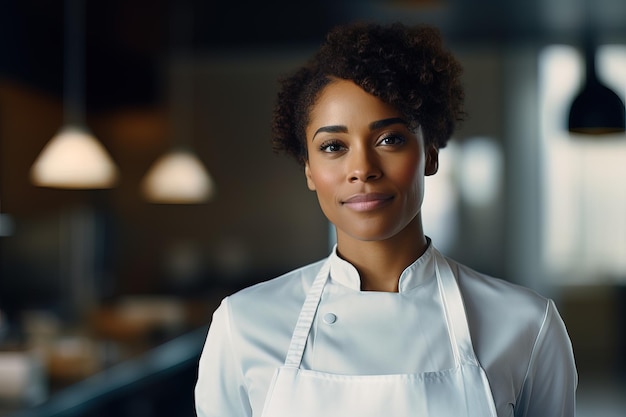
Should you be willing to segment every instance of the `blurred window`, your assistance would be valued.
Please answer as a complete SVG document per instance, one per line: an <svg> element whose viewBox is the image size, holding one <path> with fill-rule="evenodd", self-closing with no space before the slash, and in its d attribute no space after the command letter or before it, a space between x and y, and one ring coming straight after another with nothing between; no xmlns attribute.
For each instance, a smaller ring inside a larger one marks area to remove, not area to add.
<svg viewBox="0 0 626 417"><path fill-rule="evenodd" d="M439 169L435 175L426 177L425 182L425 195L422 207L422 214L425 232L435 243L438 249L445 253L451 250L459 237L458 232L461 227L460 220L460 213L461 208L487 213L499 201L503 171L503 156L502 151L496 140L488 137L471 137L459 141L452 139L445 148L439 151Z"/></svg>
<svg viewBox="0 0 626 417"><path fill-rule="evenodd" d="M425 177L425 193L421 211L425 234L431 238L438 250L447 253L453 247L458 227L458 202L459 194L456 182L454 169L458 156L458 144L453 139L446 147L439 152L438 172L432 176Z"/></svg>
<svg viewBox="0 0 626 417"><path fill-rule="evenodd" d="M569 107L584 78L584 64L582 55L576 48L565 46L550 46L541 51L539 59L541 139L541 150L537 164L543 178L541 194L543 261L549 275L556 283L573 284L626 281L626 134L619 134L595 137L591 136L572 135L566 130ZM596 61L599 78L624 100L626 89L626 46L606 46L599 47Z"/></svg>

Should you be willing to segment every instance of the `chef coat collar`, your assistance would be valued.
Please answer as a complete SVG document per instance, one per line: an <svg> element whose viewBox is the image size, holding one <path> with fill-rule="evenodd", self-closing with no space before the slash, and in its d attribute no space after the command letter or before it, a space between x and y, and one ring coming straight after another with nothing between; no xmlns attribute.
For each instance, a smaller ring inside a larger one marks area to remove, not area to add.
<svg viewBox="0 0 626 417"><path fill-rule="evenodd" d="M428 242L428 246L424 254L405 269L400 276L399 285L399 293L407 292L427 281L431 279L435 276L434 262L433 262L436 249L432 245L430 238L427 238ZM340 257L337 252L337 245L335 245L329 257L330 265L330 277L332 281L337 282L349 288L360 291L361 289L361 282L359 274L356 268L350 263Z"/></svg>

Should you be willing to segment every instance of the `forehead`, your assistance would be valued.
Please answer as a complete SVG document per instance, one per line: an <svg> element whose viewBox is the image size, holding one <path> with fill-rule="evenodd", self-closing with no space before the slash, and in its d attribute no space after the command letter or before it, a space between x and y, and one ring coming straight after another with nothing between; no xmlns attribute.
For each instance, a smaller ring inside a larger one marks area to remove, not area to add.
<svg viewBox="0 0 626 417"><path fill-rule="evenodd" d="M325 125L347 125L361 122L367 124L376 120L393 117L401 117L400 112L393 106L368 93L350 80L337 79L330 82L321 92L311 108L307 130L318 128Z"/></svg>

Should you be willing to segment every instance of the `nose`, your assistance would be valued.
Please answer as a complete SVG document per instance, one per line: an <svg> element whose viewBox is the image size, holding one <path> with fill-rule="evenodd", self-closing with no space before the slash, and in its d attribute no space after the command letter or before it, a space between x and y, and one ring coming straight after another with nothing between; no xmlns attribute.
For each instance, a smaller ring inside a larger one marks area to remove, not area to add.
<svg viewBox="0 0 626 417"><path fill-rule="evenodd" d="M349 182L366 182L375 180L381 177L382 171L380 168L377 157L373 150L365 149L352 149L349 156L348 178Z"/></svg>

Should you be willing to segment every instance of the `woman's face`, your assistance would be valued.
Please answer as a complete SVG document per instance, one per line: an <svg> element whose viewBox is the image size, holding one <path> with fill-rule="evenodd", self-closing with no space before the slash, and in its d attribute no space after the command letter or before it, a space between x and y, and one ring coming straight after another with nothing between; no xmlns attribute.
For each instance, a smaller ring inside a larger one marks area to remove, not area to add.
<svg viewBox="0 0 626 417"><path fill-rule="evenodd" d="M338 79L333 81L323 90L311 111L309 124L306 129L308 157L305 168L308 187L316 192L321 208L328 219L336 226L339 243L346 239L356 239L362 241L378 241L392 238L402 233L415 233L417 227L421 230L421 219L419 215L424 194L424 176L434 174L437 169L437 150L433 145L425 149L421 129L410 131L400 112L390 105L367 93L351 81Z"/></svg>

